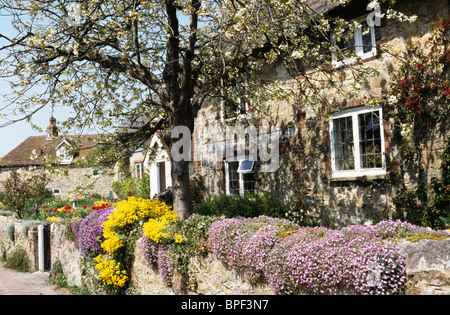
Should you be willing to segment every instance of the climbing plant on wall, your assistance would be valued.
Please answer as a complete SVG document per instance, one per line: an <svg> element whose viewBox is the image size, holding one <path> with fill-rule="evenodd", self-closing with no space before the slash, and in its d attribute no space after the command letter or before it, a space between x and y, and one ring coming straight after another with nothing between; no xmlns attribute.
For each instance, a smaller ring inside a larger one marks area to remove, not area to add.
<svg viewBox="0 0 450 315"><path fill-rule="evenodd" d="M432 31L426 41L421 47L412 46L404 53L402 65L394 74L388 97L388 101L390 109L388 115L394 120L396 127L395 137L399 146L399 155L392 166L398 169L401 180L397 181L402 186L394 202L398 211L406 214L406 219L413 223L434 228L442 228L448 220L449 213L448 204L449 199L448 144L447 138L447 148L432 148L437 151L441 150L445 151L442 156L441 179L434 178L428 184L422 162L422 151L427 144L430 128L434 128L446 137L448 133L448 121L450 90L449 68L450 64L450 19L442 18L437 22L432 24ZM414 170L418 179L418 184L415 190L407 189L403 181L405 170Z"/></svg>

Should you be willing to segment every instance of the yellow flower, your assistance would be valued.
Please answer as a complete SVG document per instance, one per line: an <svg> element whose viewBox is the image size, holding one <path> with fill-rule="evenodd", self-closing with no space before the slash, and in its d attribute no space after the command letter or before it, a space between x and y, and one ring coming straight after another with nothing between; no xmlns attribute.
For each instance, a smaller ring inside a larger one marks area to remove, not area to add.
<svg viewBox="0 0 450 315"><path fill-rule="evenodd" d="M99 279L109 285L116 287L122 287L127 283L128 278L126 270L120 270L120 262L117 262L108 255L100 255L94 258L94 260L97 264L96 263L95 269L99 270Z"/></svg>
<svg viewBox="0 0 450 315"><path fill-rule="evenodd" d="M154 200L149 200L141 198L129 197L129 199L118 202L114 205L115 208L106 221L103 222L103 232L104 240L101 246L108 253L105 255L100 255L95 258L96 268L99 272L99 276L100 280L111 286L118 287L123 287L126 283L128 278L125 270L121 270L120 263L115 261L112 256L118 249L126 245L124 236L121 239L121 233L125 233L130 225L140 222L146 222L143 226L144 233L151 239L157 242L172 237L176 243L180 243L184 240L178 232L172 236L166 232L167 227L178 218L178 214L164 203Z"/></svg>
<svg viewBox="0 0 450 315"><path fill-rule="evenodd" d="M163 220L149 219L149 221L143 225L143 230L145 235L150 239L158 243L163 239L164 239L171 236L167 233L162 232L167 228L169 222L165 220Z"/></svg>
<svg viewBox="0 0 450 315"><path fill-rule="evenodd" d="M106 232L106 228L104 231L104 236L105 240L101 245L101 246L105 251L109 252L113 252L120 248L124 245L120 238L118 234L114 232L109 229Z"/></svg>
<svg viewBox="0 0 450 315"><path fill-rule="evenodd" d="M170 238L170 234L165 231L170 224L176 220L178 215L175 213L169 212L156 219L150 219L143 225L143 229L145 236L154 241L158 243L164 239ZM183 240L180 234L175 233L174 237L176 242L179 243Z"/></svg>
<svg viewBox="0 0 450 315"><path fill-rule="evenodd" d="M103 224L103 235L105 240L101 245L104 250L108 252L113 252L125 245L119 235L120 229L140 221L149 221L144 226L144 232L147 228L148 233L152 235L151 239L157 239L159 241L169 236L168 234L162 232L166 227L178 217L177 213L165 204L155 200L149 200L141 198L129 197L128 199L116 203L113 212Z"/></svg>
<svg viewBox="0 0 450 315"><path fill-rule="evenodd" d="M182 238L181 234L177 233L176 232L174 236L175 239L175 243L180 243L184 241L183 236Z"/></svg>
<svg viewBox="0 0 450 315"><path fill-rule="evenodd" d="M60 221L60 218L55 216L51 216L53 217L47 217L47 220L52 223L54 223Z"/></svg>

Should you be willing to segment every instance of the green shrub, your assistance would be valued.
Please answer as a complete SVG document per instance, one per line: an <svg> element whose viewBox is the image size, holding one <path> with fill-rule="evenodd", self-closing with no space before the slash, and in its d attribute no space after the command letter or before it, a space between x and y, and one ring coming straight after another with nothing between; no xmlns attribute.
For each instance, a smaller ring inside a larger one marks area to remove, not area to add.
<svg viewBox="0 0 450 315"><path fill-rule="evenodd" d="M7 235L9 240L13 242L14 242L15 238L15 227L13 222L10 222L7 227Z"/></svg>
<svg viewBox="0 0 450 315"><path fill-rule="evenodd" d="M267 192L260 195L252 194L247 194L243 196L219 195L194 207L194 213L205 215L224 216L229 218L234 217L255 217L263 215L280 218L285 218L289 210L289 204L283 202L279 200L273 195Z"/></svg>
<svg viewBox="0 0 450 315"><path fill-rule="evenodd" d="M143 174L142 179L139 179L137 185L138 185L138 189L139 197L145 198L146 199L150 199L150 174L151 173L147 172Z"/></svg>
<svg viewBox="0 0 450 315"><path fill-rule="evenodd" d="M38 213L39 207L43 200L51 196L51 191L45 187L49 182L49 176L44 173L32 173L28 175L13 170L9 175L9 177L2 182L3 188L3 195L2 200L8 209L14 212L15 216L20 219L23 219L27 212Z"/></svg>
<svg viewBox="0 0 450 315"><path fill-rule="evenodd" d="M7 260L6 265L5 263L5 268L13 269L22 272L28 272L31 270L30 265L30 261L26 251L22 248L18 248Z"/></svg>
<svg viewBox="0 0 450 315"><path fill-rule="evenodd" d="M112 183L112 186L113 190L119 198L120 199L126 199L131 196L133 196L138 193L138 182L132 178L128 178L123 181L116 181Z"/></svg>
<svg viewBox="0 0 450 315"><path fill-rule="evenodd" d="M66 287L67 285L67 279L64 274L61 262L58 260L52 264L51 270L49 276L49 282L53 284L55 284L59 287Z"/></svg>

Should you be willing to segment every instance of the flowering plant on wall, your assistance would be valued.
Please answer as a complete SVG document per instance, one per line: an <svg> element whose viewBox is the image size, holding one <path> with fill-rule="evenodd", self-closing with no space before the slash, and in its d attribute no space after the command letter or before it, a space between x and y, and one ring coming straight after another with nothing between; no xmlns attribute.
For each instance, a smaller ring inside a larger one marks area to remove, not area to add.
<svg viewBox="0 0 450 315"><path fill-rule="evenodd" d="M117 288L124 287L128 279L127 272L122 268L121 263L117 261L110 255L100 255L94 258L94 259L97 264L95 268L99 270L99 279L103 281L108 285Z"/></svg>
<svg viewBox="0 0 450 315"><path fill-rule="evenodd" d="M144 223L144 231L149 234L149 238L154 238L155 242L169 236L162 232L170 222L174 221L177 217L177 213L165 204L155 200L149 200L141 198L130 197L115 204L115 209L107 221L103 223L105 240L102 244L102 248L106 251L113 252L123 246L124 242L120 235L123 232L127 232L133 224L140 222Z"/></svg>
<svg viewBox="0 0 450 315"><path fill-rule="evenodd" d="M393 112L398 123L403 125L407 124L410 125L422 117L434 119L438 119L444 117L449 110L450 86L450 81L447 75L450 63L450 50L448 47L449 42L450 19L443 18L432 25L432 32L426 43L421 47L412 46L407 51L401 66L394 74L394 79L391 84L388 100L389 104L394 108Z"/></svg>
<svg viewBox="0 0 450 315"><path fill-rule="evenodd" d="M158 242L150 239L144 234L141 243L141 251L144 258L149 265L157 267L160 274L161 274L163 282L168 286L172 286L172 280L175 262L175 259L172 252L174 245L173 243L170 244Z"/></svg>
<svg viewBox="0 0 450 315"><path fill-rule="evenodd" d="M82 220L76 220L74 224L72 229L74 233L76 238L75 245L81 252L83 256L88 257L94 257L102 253L101 245L104 240L103 233L103 228L102 224L108 219L109 215L113 212L114 208L110 207L111 208L107 208L92 212Z"/></svg>
<svg viewBox="0 0 450 315"><path fill-rule="evenodd" d="M445 153L440 155L443 146L438 143L442 140L447 141L447 149L449 145L450 138L445 139L445 135L448 130L450 103L450 79L449 75L450 65L450 20L447 16L432 24L431 32L424 36L422 42L413 45L402 55L396 55L402 62L401 66L394 70L387 97L389 108L385 116L392 118L394 125L394 140L398 145L399 151L391 163L392 170L390 174L398 189L393 200L396 210L396 217L403 219L415 224L434 228L443 228L450 223L450 209L448 205L449 195L447 188L449 182L447 176ZM426 168L430 166L430 161L436 159L428 157L431 150L437 153L435 157L442 159L441 178L431 177L433 172L429 172ZM417 185L412 189L406 182L408 178L417 178Z"/></svg>
<svg viewBox="0 0 450 315"><path fill-rule="evenodd" d="M84 226L91 235L85 243L81 243L89 254L100 253L95 259L96 264L95 268L99 273L99 278L106 284L114 289L121 289L126 287L129 278L130 258L133 254L134 244L138 236L137 232L142 224L144 231L157 242L161 242L165 238L171 236L164 232L165 228L177 218L177 213L165 204L155 200L149 200L141 198L129 197L128 199L116 203L113 208L108 208L101 210L99 215L92 215L92 224L90 226L86 217L84 225L80 225L80 233ZM172 235L177 241L181 238L177 235ZM99 232L102 228L102 237L99 237ZM102 241L99 248L99 239L103 240ZM171 260L165 259L165 263ZM160 256L165 253L161 252Z"/></svg>
<svg viewBox="0 0 450 315"><path fill-rule="evenodd" d="M209 229L209 247L219 260L234 268L244 271L251 282L262 278L266 280L277 294L294 294L300 291L316 294L336 294L338 289L351 289L360 294L400 294L406 281L404 258L392 241L398 237L402 238L416 236L432 235L436 237L449 238L450 234L444 231L436 232L399 221L384 221L371 227L357 226L349 226L339 230L332 230L322 227L301 227L292 222L265 217L248 219L242 218L227 219L214 222Z"/></svg>

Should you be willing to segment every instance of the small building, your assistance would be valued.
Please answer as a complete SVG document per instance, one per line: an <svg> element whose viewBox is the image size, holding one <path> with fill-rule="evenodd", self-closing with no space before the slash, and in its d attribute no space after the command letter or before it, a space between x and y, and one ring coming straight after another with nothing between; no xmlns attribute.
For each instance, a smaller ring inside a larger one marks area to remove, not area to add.
<svg viewBox="0 0 450 315"><path fill-rule="evenodd" d="M112 191L111 184L114 179L114 173L111 171L101 171L96 167L89 165L87 158L104 136L100 135L66 135L62 136L58 135L58 129L56 125L56 119L51 116L49 125L47 129L47 135L29 137L6 155L0 160L0 181L4 181L8 177L10 172L16 170L21 170L25 171L36 170L48 171L50 178L48 188L52 190L54 196L65 198L77 196L76 190L79 193L94 193L106 197L112 196ZM51 171L47 170L47 166L51 166Z"/></svg>

